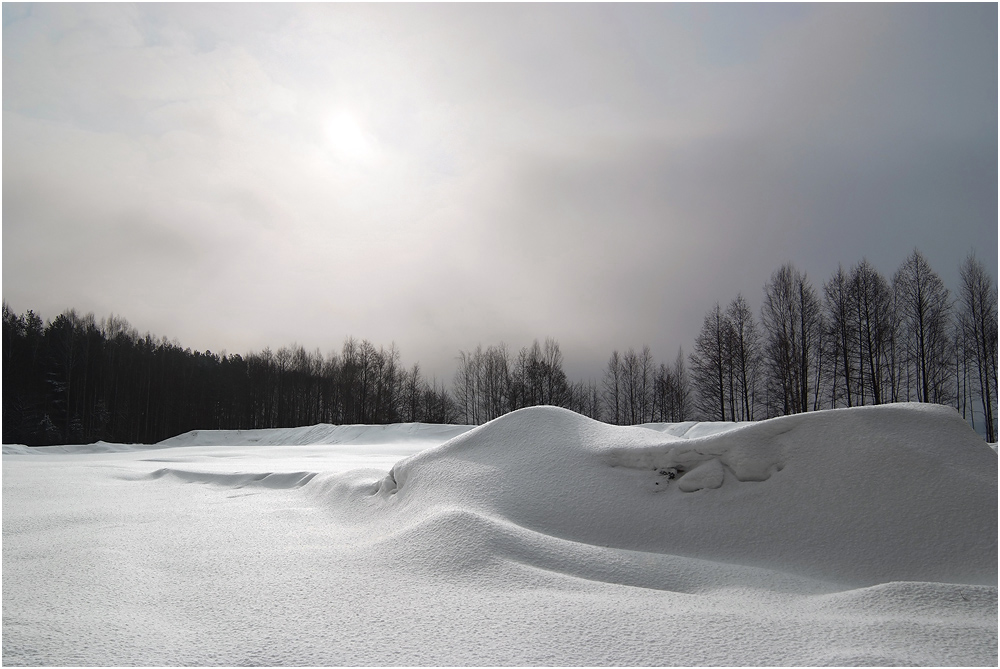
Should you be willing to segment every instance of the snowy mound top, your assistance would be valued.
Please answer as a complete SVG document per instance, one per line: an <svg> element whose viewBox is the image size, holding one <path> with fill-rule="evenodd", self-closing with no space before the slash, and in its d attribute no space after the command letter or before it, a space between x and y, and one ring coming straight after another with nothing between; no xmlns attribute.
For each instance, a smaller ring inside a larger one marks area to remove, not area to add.
<svg viewBox="0 0 1000 669"><path fill-rule="evenodd" d="M944 407L904 404L800 414L736 427L686 439L645 427L613 427L552 406L518 410L402 461L358 505L359 519L380 517L425 524L434 514L460 512L515 525L561 540L772 569L833 582L864 585L897 580L945 581L995 584L997 575L997 457L952 410Z"/></svg>

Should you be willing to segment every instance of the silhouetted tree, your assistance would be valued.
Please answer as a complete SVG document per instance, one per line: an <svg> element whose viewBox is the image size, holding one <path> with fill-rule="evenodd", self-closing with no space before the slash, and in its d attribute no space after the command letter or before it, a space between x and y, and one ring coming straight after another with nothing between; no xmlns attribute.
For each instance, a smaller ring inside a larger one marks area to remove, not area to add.
<svg viewBox="0 0 1000 669"><path fill-rule="evenodd" d="M898 270L893 279L897 311L906 357L905 370L906 380L905 399L910 400L911 379L918 401L923 402L947 403L952 400L951 365L952 358L951 305L948 292L942 281L919 251L914 250Z"/></svg>
<svg viewBox="0 0 1000 669"><path fill-rule="evenodd" d="M761 320L766 339L764 349L765 371L768 386L769 414L786 414L808 411L811 403L810 386L814 380L810 372L821 364L822 349L819 344L823 323L819 302L807 278L789 263L775 272L764 288L765 293L761 314Z"/></svg>
<svg viewBox="0 0 1000 669"><path fill-rule="evenodd" d="M568 396L568 401L566 407L580 414L596 420L601 420L601 399L600 392L596 383L592 380L588 382L579 381L570 385Z"/></svg>
<svg viewBox="0 0 1000 669"><path fill-rule="evenodd" d="M690 358L692 378L696 396L696 408L708 420L727 420L727 378L731 361L728 356L728 347L731 325L717 302L713 309L706 315L700 332L695 341L694 350Z"/></svg>
<svg viewBox="0 0 1000 669"><path fill-rule="evenodd" d="M975 371L974 376L984 419L987 442L997 441L997 429L995 404L997 397L997 290L991 279L974 255L970 254L963 263L960 270L961 284L959 295L961 310L961 324L966 344L963 349L969 364Z"/></svg>
<svg viewBox="0 0 1000 669"><path fill-rule="evenodd" d="M836 407L839 400L845 401L848 407L853 406L857 385L857 372L859 361L858 349L860 337L857 330L858 322L854 315L855 309L851 280L841 265L824 287L827 334L826 340L832 367L830 371L830 401L832 407Z"/></svg>
<svg viewBox="0 0 1000 669"><path fill-rule="evenodd" d="M543 395L541 403L554 406L564 406L567 401L569 388L566 375L563 369L563 359L559 344L555 339L547 337L545 341L541 369Z"/></svg>
<svg viewBox="0 0 1000 669"><path fill-rule="evenodd" d="M726 320L729 325L728 332L729 338L727 343L729 362L727 371L730 408L730 414L734 420L753 420L761 371L760 335L752 312L742 295L738 294L726 310Z"/></svg>
<svg viewBox="0 0 1000 669"><path fill-rule="evenodd" d="M689 391L687 375L682 348L679 349L677 358L671 367L662 362L654 375L653 388L653 408L654 420L661 422L679 422L687 420L689 412L688 405Z"/></svg>
<svg viewBox="0 0 1000 669"><path fill-rule="evenodd" d="M630 347L621 360L621 371L623 410L623 423L633 425L649 421L652 417L653 369L653 360L649 347L645 345L640 354Z"/></svg>
<svg viewBox="0 0 1000 669"><path fill-rule="evenodd" d="M890 352L895 330L892 293L885 278L864 258L851 272L851 293L855 331L858 336L858 379L857 404L880 404L890 399L885 390L890 388L892 375Z"/></svg>
<svg viewBox="0 0 1000 669"><path fill-rule="evenodd" d="M617 425L622 424L623 410L623 394L622 361L618 351L614 350L610 356L604 376L603 383L604 402L606 419L612 424Z"/></svg>

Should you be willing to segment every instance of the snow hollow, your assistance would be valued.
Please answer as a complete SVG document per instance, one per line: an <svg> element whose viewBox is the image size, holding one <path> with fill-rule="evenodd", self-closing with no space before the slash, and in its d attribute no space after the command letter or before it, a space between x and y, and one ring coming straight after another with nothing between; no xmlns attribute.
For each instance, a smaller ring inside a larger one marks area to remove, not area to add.
<svg viewBox="0 0 1000 669"><path fill-rule="evenodd" d="M697 423L613 427L555 407L524 408L479 427L433 425L331 426L235 432L198 431L155 445L3 446L3 664L10 665L997 665L997 455L948 407L900 404L816 412L745 424Z"/></svg>

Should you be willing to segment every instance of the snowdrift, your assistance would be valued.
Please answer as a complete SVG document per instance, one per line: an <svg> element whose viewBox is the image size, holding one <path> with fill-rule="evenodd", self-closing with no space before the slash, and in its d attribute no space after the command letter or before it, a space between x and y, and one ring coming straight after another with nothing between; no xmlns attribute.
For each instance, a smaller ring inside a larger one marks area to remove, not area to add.
<svg viewBox="0 0 1000 669"><path fill-rule="evenodd" d="M949 409L917 404L820 412L751 424L707 423L614 427L551 406L520 410L482 426L318 426L288 430L191 432L153 446L3 447L3 664L58 666L387 666L630 666L997 665L997 456Z"/></svg>
<svg viewBox="0 0 1000 669"><path fill-rule="evenodd" d="M495 563L502 558L586 577L660 588L665 582L657 570L689 572L677 559L699 560L697 583L709 572L730 583L724 564L758 569L752 580L774 587L785 578L798 578L854 587L897 581L997 584L997 456L950 408L933 405L901 404L814 412L753 423L694 422L623 427L607 425L557 407L533 407L513 412L480 427L422 424L317 426L243 431L198 430L150 446L111 444L38 448L4 446L4 454L140 454L151 449L173 449L168 456L144 460L178 465L121 478L205 483L230 488L310 489L340 522L382 542L405 545L411 557L423 552L437 557L448 544L452 560ZM396 463L388 474L370 469L331 473L318 466L325 447L381 445L407 445L400 453L417 453ZM233 471L219 453L206 448L275 447L267 471ZM611 560L623 568L594 567L610 558L593 556L591 548L618 550ZM673 578L674 590L687 588ZM814 588L796 580L795 588Z"/></svg>
<svg viewBox="0 0 1000 669"><path fill-rule="evenodd" d="M39 454L92 454L119 453L181 447L262 446L356 445L405 444L422 445L437 445L446 440L470 430L472 426L406 423L387 425L342 425L320 424L306 427L245 430L192 430L154 444L118 444L101 441L91 444L32 447L9 444L3 445L3 454L14 455Z"/></svg>
<svg viewBox="0 0 1000 669"><path fill-rule="evenodd" d="M660 556L682 557L775 571L841 585L862 586L893 581L929 581L995 585L997 581L997 457L951 409L937 406L905 404L826 411L713 430L702 436L683 438L643 427L613 427L552 406L516 411L398 463L382 480L334 484L330 506L342 520L357 524L382 523L407 534L406 545L415 552L423 542L431 553L440 553L442 541L458 554L480 545L486 557L506 553L523 562L529 553L552 569L551 555L562 555L573 544L576 557L561 561L568 564L592 563L584 546L620 549L638 554L619 560L661 562Z"/></svg>
<svg viewBox="0 0 1000 669"><path fill-rule="evenodd" d="M156 449L157 445L131 444L122 444L100 441L90 444L80 444L34 447L17 444L3 444L2 449L2 455L42 455L65 454L95 454L124 453Z"/></svg>
<svg viewBox="0 0 1000 669"><path fill-rule="evenodd" d="M291 445L314 445L414 443L438 444L473 428L469 426L413 423L386 425L340 425L322 424L304 427L249 430L195 430L158 442L158 447L197 446Z"/></svg>

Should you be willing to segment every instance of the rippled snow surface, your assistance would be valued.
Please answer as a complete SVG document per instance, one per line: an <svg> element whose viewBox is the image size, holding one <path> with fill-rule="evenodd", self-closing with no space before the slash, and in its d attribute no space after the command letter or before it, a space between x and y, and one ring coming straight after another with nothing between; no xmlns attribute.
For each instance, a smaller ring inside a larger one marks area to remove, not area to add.
<svg viewBox="0 0 1000 669"><path fill-rule="evenodd" d="M821 412L750 424L691 423L614 428L550 406L517 411L478 428L420 425L317 427L239 432L195 431L153 446L96 445L39 449L3 446L3 664L18 665L997 665L997 456L950 409L909 404Z"/></svg>

